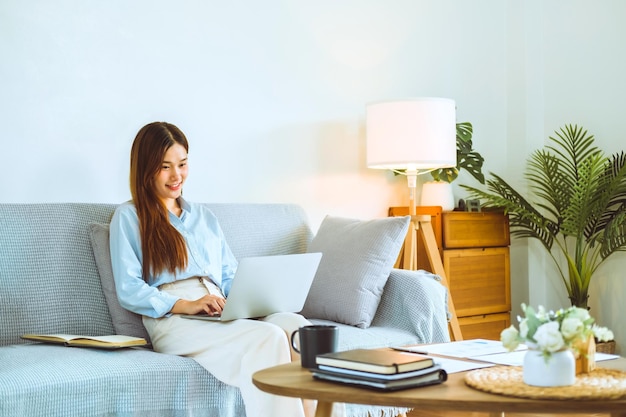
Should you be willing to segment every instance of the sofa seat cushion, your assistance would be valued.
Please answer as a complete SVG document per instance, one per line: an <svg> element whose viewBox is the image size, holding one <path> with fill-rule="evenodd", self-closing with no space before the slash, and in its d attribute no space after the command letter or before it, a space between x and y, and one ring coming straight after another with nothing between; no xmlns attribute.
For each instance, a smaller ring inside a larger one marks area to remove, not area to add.
<svg viewBox="0 0 626 417"><path fill-rule="evenodd" d="M158 353L145 349L124 349L112 351L94 349L74 348L42 344L0 346L0 360L3 365L0 374L0 416L59 417L109 417L113 416L142 417L245 417L245 408L238 389L220 382L192 359ZM347 404L347 415L353 417L381 416L392 417L408 410L403 408Z"/></svg>
<svg viewBox="0 0 626 417"><path fill-rule="evenodd" d="M409 345L422 343L416 335L404 330L388 327L381 327L373 325L366 329L359 328L354 326L337 323L328 320L310 319L313 324L332 325L337 326L339 330L338 345L338 351L360 348L365 348L370 349L385 347Z"/></svg>
<svg viewBox="0 0 626 417"><path fill-rule="evenodd" d="M111 416L169 417L173 416L232 417L245 415L243 403L238 389L220 382L192 359L156 353L146 349L123 349L114 351L78 348L41 344L29 344L0 347L0 361L3 365L0 374L0 415L55 417Z"/></svg>

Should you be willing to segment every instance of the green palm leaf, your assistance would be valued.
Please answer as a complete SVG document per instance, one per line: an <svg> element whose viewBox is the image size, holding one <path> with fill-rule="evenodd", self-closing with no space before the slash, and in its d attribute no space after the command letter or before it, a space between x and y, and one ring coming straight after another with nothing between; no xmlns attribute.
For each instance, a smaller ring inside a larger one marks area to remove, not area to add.
<svg viewBox="0 0 626 417"><path fill-rule="evenodd" d="M596 191L604 172L604 158L599 154L594 154L582 161L577 167L578 180L573 186L573 190L568 207L565 208L564 215L564 220L562 226L562 234L582 238L585 230L588 224L594 223L601 213L603 201L598 199L594 199L597 195ZM592 236L584 236L588 238Z"/></svg>
<svg viewBox="0 0 626 417"><path fill-rule="evenodd" d="M624 251L626 248L626 213L623 211L616 215L611 219L610 224L606 229L601 245L600 253L603 258L605 258L617 251Z"/></svg>
<svg viewBox="0 0 626 417"><path fill-rule="evenodd" d="M470 197L487 201L486 206L503 208L509 216L509 224L512 235L520 237L531 237L539 239L546 248L550 250L553 244L555 232L558 231L558 226L552 221L544 217L520 194L502 178L495 174L491 173L491 176L495 179L486 181L487 188L491 192L486 192L475 188L464 186L470 193Z"/></svg>
<svg viewBox="0 0 626 417"><path fill-rule="evenodd" d="M542 208L549 213L549 215L556 223L560 224L562 220L562 214L569 203L570 198L570 194L563 190L569 190L567 178L563 173L559 159L544 151L540 150L532 154L528 165L528 169L525 176L531 186L532 191L544 202L536 203Z"/></svg>
<svg viewBox="0 0 626 417"><path fill-rule="evenodd" d="M587 135L587 131L580 127L568 125L555 132L558 138L548 137L555 145L547 145L546 148L555 153L563 164L563 171L570 179L572 187L578 181L578 167L582 162L593 154L600 151L593 144L595 138L591 135Z"/></svg>

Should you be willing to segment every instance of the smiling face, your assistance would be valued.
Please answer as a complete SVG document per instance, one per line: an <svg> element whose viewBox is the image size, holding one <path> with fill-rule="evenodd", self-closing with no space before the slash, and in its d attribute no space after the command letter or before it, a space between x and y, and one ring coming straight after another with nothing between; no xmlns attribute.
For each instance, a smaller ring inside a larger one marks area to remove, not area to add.
<svg viewBox="0 0 626 417"><path fill-rule="evenodd" d="M154 187L156 195L171 212L177 205L176 199L182 196L182 188L188 174L187 155L186 149L178 143L174 143L165 153L160 170L156 174L154 180Z"/></svg>
<svg viewBox="0 0 626 417"><path fill-rule="evenodd" d="M188 142L183 132L174 125L164 122L153 122L140 129L132 145L130 167L130 185L133 201L138 208L138 212L145 213L151 210L158 210L160 205L179 216L180 210L176 200L182 193L182 187L187 176L187 154L189 149Z"/></svg>

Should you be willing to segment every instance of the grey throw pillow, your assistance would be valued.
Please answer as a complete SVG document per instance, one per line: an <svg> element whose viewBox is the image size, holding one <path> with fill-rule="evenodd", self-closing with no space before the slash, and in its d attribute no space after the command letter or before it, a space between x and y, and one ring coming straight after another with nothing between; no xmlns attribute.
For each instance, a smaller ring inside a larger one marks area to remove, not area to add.
<svg viewBox="0 0 626 417"><path fill-rule="evenodd" d="M109 225L97 223L93 223L89 225L90 238L96 263L99 273L102 287L112 320L116 334L138 337L141 337L150 343L150 339L148 333L143 325L141 316L126 309L121 306L118 301L112 269L109 242Z"/></svg>
<svg viewBox="0 0 626 417"><path fill-rule="evenodd" d="M363 328L369 327L376 312L385 285L407 233L410 220L409 216L378 219L365 221L327 216L321 224L318 232L309 245L308 252L323 252L322 258L302 312L305 317L330 320Z"/></svg>

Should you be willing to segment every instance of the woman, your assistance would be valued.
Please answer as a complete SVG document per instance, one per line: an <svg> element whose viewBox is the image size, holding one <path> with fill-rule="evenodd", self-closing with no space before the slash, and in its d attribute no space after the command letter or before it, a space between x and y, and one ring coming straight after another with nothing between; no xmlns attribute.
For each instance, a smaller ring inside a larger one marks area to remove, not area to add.
<svg viewBox="0 0 626 417"><path fill-rule="evenodd" d="M298 314L276 313L261 320L237 320L225 323L183 319L178 314L218 313L225 305L237 264L215 216L205 206L188 202L182 198L182 191L188 172L188 143L183 133L174 125L162 122L154 122L143 127L138 133L132 146L130 168L130 185L132 200L117 207L111 223L110 245L114 276L121 306L141 315L156 351L191 357L223 382L240 388L248 417L261 416L304 416L302 402L296 399L265 394L253 386L251 377L254 371L292 361L292 354L286 334L311 323Z"/></svg>

